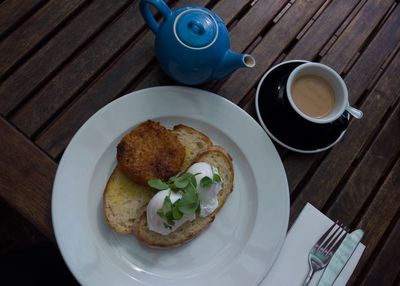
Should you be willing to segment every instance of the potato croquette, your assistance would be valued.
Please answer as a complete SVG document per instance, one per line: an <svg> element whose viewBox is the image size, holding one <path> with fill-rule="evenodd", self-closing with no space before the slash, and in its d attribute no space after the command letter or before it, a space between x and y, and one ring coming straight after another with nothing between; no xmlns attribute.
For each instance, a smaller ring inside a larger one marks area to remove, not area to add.
<svg viewBox="0 0 400 286"><path fill-rule="evenodd" d="M166 180L179 172L183 163L185 155L185 147L181 144L176 135L171 131L160 125L160 123L149 120L142 123L125 136L117 146L117 157L118 165L123 172L137 184L147 185L148 180L158 178L162 180Z"/></svg>

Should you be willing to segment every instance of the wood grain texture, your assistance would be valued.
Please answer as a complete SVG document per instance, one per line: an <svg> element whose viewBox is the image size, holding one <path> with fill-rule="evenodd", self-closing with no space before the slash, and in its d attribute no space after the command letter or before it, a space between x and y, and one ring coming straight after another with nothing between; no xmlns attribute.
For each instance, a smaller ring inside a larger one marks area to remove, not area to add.
<svg viewBox="0 0 400 286"><path fill-rule="evenodd" d="M16 209L27 219L31 222L49 239L54 239L52 230L50 209L51 203L51 193L53 180L57 166L52 160L35 146L8 123L4 119L0 118L0 132L1 136L0 143L0 170L0 196Z"/></svg>
<svg viewBox="0 0 400 286"><path fill-rule="evenodd" d="M365 210L365 211L359 214L359 222L353 227L362 229L366 232L362 242L367 246L360 262L351 280L353 285L358 285L368 272L368 265L375 260L374 254L378 253L380 241L385 240L384 237L388 230L392 221L398 219L396 216L399 209L398 198L398 191L400 188L400 159L398 159L395 165L379 189L376 195Z"/></svg>
<svg viewBox="0 0 400 286"><path fill-rule="evenodd" d="M212 10L224 21L225 25L229 25L243 9L251 4L252 0L233 0L229 1L220 1L214 6Z"/></svg>
<svg viewBox="0 0 400 286"><path fill-rule="evenodd" d="M230 76L218 90L219 94L237 104L250 90L256 83L269 66L270 66L288 44L293 40L304 25L308 22L324 1L320 0L297 0L283 16L277 24L273 26L257 46L251 53L256 59L257 63L255 67L250 69L242 69L235 72Z"/></svg>
<svg viewBox="0 0 400 286"><path fill-rule="evenodd" d="M142 32L146 26L139 10L138 0L132 5L85 48L81 53L70 62L30 100L12 120L24 132L30 137L72 100L99 75L111 65L127 46L138 40L137 37L143 37ZM149 62L153 59L153 54L149 53L143 57ZM189 5L191 1L180 1ZM152 47L147 47L148 51L152 51ZM204 0L203 3L208 2Z"/></svg>
<svg viewBox="0 0 400 286"><path fill-rule="evenodd" d="M350 22L352 22L355 17L368 0L360 0L358 4L353 10L350 14L346 19L335 33L336 38L335 40L342 34L345 29L349 26ZM329 49L325 49L325 47L324 47L321 52L322 55L322 51L326 51L325 52Z"/></svg>
<svg viewBox="0 0 400 286"><path fill-rule="evenodd" d="M10 0L4 2L0 4L0 39L4 39L5 35L9 33L28 16L33 13L44 4L47 0Z"/></svg>
<svg viewBox="0 0 400 286"><path fill-rule="evenodd" d="M30 136L45 123L50 118L56 114L64 104L73 98L91 81L99 74L110 65L114 58L132 39L140 30L144 28L144 22L140 14L138 7L138 2L135 2L117 19L109 26L97 37L76 57L70 62L47 83L27 104L20 112L24 112L15 119L16 124L22 124L27 125L22 129Z"/></svg>
<svg viewBox="0 0 400 286"><path fill-rule="evenodd" d="M144 37L137 42L137 47L131 48L119 58L117 63L114 64L114 68L104 75L93 85L83 92L80 96L65 113L37 138L37 144L44 149L54 158L58 157L74 134L83 123L94 113L121 93L131 81L133 76L137 75L145 68L148 63L148 51L152 48L154 37L149 31Z"/></svg>
<svg viewBox="0 0 400 286"><path fill-rule="evenodd" d="M396 28L400 23L400 7L398 7L390 16L387 22L382 27L369 44L367 48L359 58L347 75L344 78L349 91L350 103L355 104L367 90L367 88L374 79L376 74L380 73L380 68L392 51L396 50L396 46L400 40L400 31ZM292 162L284 162L285 166L287 172L297 174L289 182L292 188L296 188L309 173L313 173L313 169L312 166L316 166L312 157L306 158L301 162L294 159L290 159L291 155L286 159ZM338 63L343 67L347 64ZM342 70L336 70L341 74Z"/></svg>
<svg viewBox="0 0 400 286"><path fill-rule="evenodd" d="M312 176L308 182L298 195L297 199L293 202L291 210L291 221L296 217L307 202L311 203L318 208L322 208L341 180L350 166L364 146L364 144L368 142L368 138L373 135L380 121L389 107L397 100L396 91L400 89L400 82L396 80L400 71L400 54L399 52L372 92L370 93L361 107L364 112L364 116L362 120L352 120L341 142L332 149Z"/></svg>
<svg viewBox="0 0 400 286"><path fill-rule="evenodd" d="M345 136L332 150L313 155L297 154L276 146L285 166L291 193L291 222L296 218L306 202L310 202L334 219L338 218L353 228L363 228L366 233L362 242L368 246L348 285L396 285L400 283L399 243L400 235L400 203L398 199L400 184L400 103L398 94L400 89L400 4L394 0L242 0L184 0L170 1L174 7L189 5L206 5L213 8L229 26L233 50L254 54L258 63L254 69L240 70L224 80L203 85L199 88L216 91L245 109L255 119L254 97L255 89L262 74L275 63L296 58L321 61L332 66L343 75L349 89L351 103L363 109L365 117L360 122L353 119ZM7 0L0 3L0 35L5 34L4 41L0 45L0 73L4 74L0 87L0 111L12 124L0 117L0 199L4 199L51 239L53 238L49 211L51 188L57 166L53 159L58 159L74 133L89 117L106 104L129 91L155 85L176 83L161 72L153 53L153 34L147 29L138 9L138 2L94 0L49 1L45 0ZM62 11L55 11L55 7L62 7ZM23 229L20 237L27 237ZM16 9L14 16L10 12Z"/></svg>
<svg viewBox="0 0 400 286"><path fill-rule="evenodd" d="M378 127L380 130L375 139L347 182L341 188L342 190L334 200L327 214L331 217L347 223L351 222L367 201L369 196L374 195L375 187L383 175L400 153L400 105L398 105L389 118L383 127Z"/></svg>
<svg viewBox="0 0 400 286"><path fill-rule="evenodd" d="M298 153L292 152L288 152L288 155L284 158L283 163L284 164L286 173L287 173L290 192L292 196L290 201L293 201L295 197L292 197L297 195L298 188L300 188L301 184L308 179L308 171L316 168L325 155L324 152L319 153L315 154L308 154L306 155Z"/></svg>
<svg viewBox="0 0 400 286"><path fill-rule="evenodd" d="M320 15L312 25L305 33L291 50L286 57L286 60L303 59L312 60L333 35L343 21L344 22L350 13L358 3L358 0L338 0L334 1L331 1L327 7L322 11Z"/></svg>
<svg viewBox="0 0 400 286"><path fill-rule="evenodd" d="M398 244L400 240L400 220L397 220L397 222L394 226L386 242L383 247L377 255L370 269L366 274L365 277L359 285L364 286L387 285L397 285L394 284L396 277L400 270L400 261L399 257L400 253L400 248Z"/></svg>
<svg viewBox="0 0 400 286"><path fill-rule="evenodd" d="M392 5L394 1L392 0L369 0L362 8L343 33L339 37L335 43L327 53L321 62L328 65L337 70L343 70L346 65L361 47Z"/></svg>
<svg viewBox="0 0 400 286"><path fill-rule="evenodd" d="M154 43L154 37L153 33L147 30L143 37L129 46L127 50L115 60L116 61L112 64L113 68L102 74L92 85L82 92L77 100L73 102L69 109L40 135L36 141L38 145L44 149L54 158L58 157L74 134L83 123L100 108L114 99L124 91L134 78L138 76L143 70L154 58L154 54L152 54ZM183 1L178 5L187 5L189 1ZM202 4L206 5L209 1L203 1Z"/></svg>
<svg viewBox="0 0 400 286"><path fill-rule="evenodd" d="M231 46L232 50L239 51L244 51L246 47L250 45L268 23L273 20L273 19L280 10L284 8L289 1L285 0L263 0L261 1L257 1L245 15L230 32L231 36Z"/></svg>
<svg viewBox="0 0 400 286"><path fill-rule="evenodd" d="M1 78L21 61L23 57L27 55L31 50L39 45L41 41L55 29L64 21L76 10L86 2L83 0L72 0L68 1L50 1L24 23L0 44L0 62L2 63L0 66L0 78Z"/></svg>
<svg viewBox="0 0 400 286"><path fill-rule="evenodd" d="M63 29L52 38L36 53L30 58L4 82L0 86L0 112L6 116L19 104L26 98L32 94L52 76L56 70L62 68L62 65L69 61L79 49L85 45L91 38L109 22L119 10L132 1L124 0L111 1L105 0L97 0L92 3L75 18ZM28 104L19 109L15 119L13 120L16 125L27 134L32 134L32 129L30 113L35 113L31 107L31 103Z"/></svg>
<svg viewBox="0 0 400 286"><path fill-rule="evenodd" d="M400 41L400 5L397 5L396 9L393 11L388 19L374 37L366 48L361 56L347 74L345 78L346 84L351 86L349 95L351 103L355 103L360 98L362 93L369 87L370 83L382 65L387 59L390 54L395 51Z"/></svg>
<svg viewBox="0 0 400 286"><path fill-rule="evenodd" d="M249 11L236 23L232 29L229 29L231 44L231 49L239 52L243 52L247 45L256 39L264 26L273 19L280 9L282 9L287 1L274 1L271 6L271 1L266 3L265 1L258 5L257 5L260 1L253 5L252 5ZM135 88L135 90L146 88L151 86L180 84L171 79L163 72L159 66L156 66L145 76ZM231 1L220 1L214 8L216 13L220 16L225 23L229 23L242 6L237 3L239 2L243 5L245 1L238 1L231 3ZM247 28L252 26L251 33L248 33L244 36L243 31L249 29ZM261 17L257 17L258 14L266 11L269 11ZM200 87L205 89L210 90L210 85ZM249 42L246 45L246 41L243 37L246 37Z"/></svg>

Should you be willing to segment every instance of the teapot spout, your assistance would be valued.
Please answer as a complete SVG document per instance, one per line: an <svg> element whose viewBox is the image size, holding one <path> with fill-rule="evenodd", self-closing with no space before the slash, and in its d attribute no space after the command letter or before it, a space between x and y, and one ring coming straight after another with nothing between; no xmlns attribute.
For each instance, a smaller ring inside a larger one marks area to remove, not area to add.
<svg viewBox="0 0 400 286"><path fill-rule="evenodd" d="M251 68L255 66L255 60L253 56L246 54L242 54L234 52L230 50L228 50L225 54L219 66L216 70L213 75L215 79L219 79L224 77L231 73L237 69L242 67L246 67Z"/></svg>

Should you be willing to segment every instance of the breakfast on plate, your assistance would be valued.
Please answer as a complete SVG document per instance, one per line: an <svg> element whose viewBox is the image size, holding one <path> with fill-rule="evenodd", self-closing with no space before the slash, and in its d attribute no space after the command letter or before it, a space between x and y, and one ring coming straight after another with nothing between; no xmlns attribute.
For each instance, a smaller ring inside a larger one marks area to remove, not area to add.
<svg viewBox="0 0 400 286"><path fill-rule="evenodd" d="M157 122L148 120L139 125L122 138L117 147L117 164L106 185L103 195L104 210L106 221L113 231L123 234L133 234L143 243L154 248L169 248L179 246L193 239L212 222L233 189L234 173L231 156L221 147L213 145L212 141L206 135L195 129L181 124L168 129Z"/></svg>

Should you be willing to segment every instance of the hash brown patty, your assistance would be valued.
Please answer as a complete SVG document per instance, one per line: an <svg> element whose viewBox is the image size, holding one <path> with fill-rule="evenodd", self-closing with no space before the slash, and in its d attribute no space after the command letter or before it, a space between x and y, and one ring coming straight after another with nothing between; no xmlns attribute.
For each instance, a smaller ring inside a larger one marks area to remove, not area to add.
<svg viewBox="0 0 400 286"><path fill-rule="evenodd" d="M134 129L129 134L125 135L117 147L117 157L118 165L123 172L131 179L138 184L147 185L147 181L151 179L158 178L162 180L166 180L179 172L184 160L185 154L185 147L179 141L176 135L172 131L167 129L158 123L151 120L147 120Z"/></svg>

